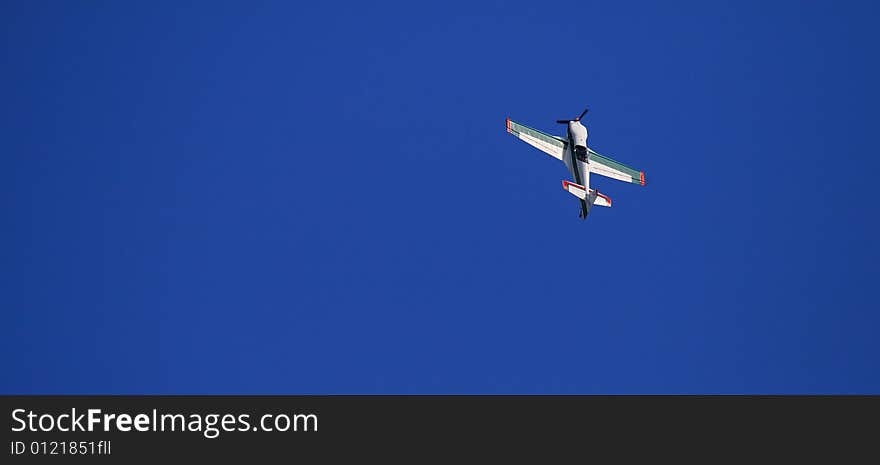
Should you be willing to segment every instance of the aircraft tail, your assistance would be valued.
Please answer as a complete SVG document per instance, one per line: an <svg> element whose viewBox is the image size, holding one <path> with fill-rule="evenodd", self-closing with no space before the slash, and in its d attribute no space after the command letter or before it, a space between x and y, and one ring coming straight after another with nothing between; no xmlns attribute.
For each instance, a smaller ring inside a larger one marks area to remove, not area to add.
<svg viewBox="0 0 880 465"><path fill-rule="evenodd" d="M586 211L582 211L582 217L585 217L592 205L596 205L606 207L611 207L611 199L594 189L588 189L583 186L564 180L562 183L564 189L582 201L586 207Z"/></svg>

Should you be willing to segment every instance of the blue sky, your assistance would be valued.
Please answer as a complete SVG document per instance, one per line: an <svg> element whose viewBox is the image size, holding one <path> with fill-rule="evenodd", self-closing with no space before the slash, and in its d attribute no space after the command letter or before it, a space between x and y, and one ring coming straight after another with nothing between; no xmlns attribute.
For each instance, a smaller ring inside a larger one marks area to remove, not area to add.
<svg viewBox="0 0 880 465"><path fill-rule="evenodd" d="M2 393L605 393L880 393L877 287L877 157L878 7L868 2L580 2L340 3L307 6L289 2L5 2L0 11L3 32L0 181L3 203L0 282ZM579 221L577 202L559 186L565 167L505 133L504 118L559 134L555 119L575 117L587 104L591 148L647 172L646 188L597 177L592 182L615 203Z"/></svg>

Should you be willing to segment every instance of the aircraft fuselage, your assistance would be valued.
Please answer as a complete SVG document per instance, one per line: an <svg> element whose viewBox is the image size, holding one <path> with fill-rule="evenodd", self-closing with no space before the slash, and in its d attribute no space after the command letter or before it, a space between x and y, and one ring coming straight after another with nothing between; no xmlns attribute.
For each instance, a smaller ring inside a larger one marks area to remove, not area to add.
<svg viewBox="0 0 880 465"><path fill-rule="evenodd" d="M587 130L579 121L569 121L567 132L568 142L564 156L564 162L572 175L575 182L589 190L589 157L587 147L587 139L588 135ZM589 206L586 201L581 200L581 216L584 218L589 211Z"/></svg>

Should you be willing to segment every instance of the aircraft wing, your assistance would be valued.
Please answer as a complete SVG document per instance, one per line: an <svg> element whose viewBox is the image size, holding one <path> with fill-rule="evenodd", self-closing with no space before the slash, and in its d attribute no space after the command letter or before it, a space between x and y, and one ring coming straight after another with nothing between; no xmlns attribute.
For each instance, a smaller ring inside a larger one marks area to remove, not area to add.
<svg viewBox="0 0 880 465"><path fill-rule="evenodd" d="M616 161L601 155L589 148L590 172L615 179L645 186L645 181L644 172L639 171Z"/></svg>
<svg viewBox="0 0 880 465"><path fill-rule="evenodd" d="M536 148L561 161L563 160L564 152L566 143L563 139L523 125L512 121L508 118L506 122L507 126L507 132L513 135Z"/></svg>

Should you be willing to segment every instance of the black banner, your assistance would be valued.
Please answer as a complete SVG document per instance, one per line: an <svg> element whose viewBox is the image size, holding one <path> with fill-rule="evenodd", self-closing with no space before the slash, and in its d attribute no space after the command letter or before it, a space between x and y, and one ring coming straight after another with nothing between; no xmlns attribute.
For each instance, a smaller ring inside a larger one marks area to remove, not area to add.
<svg viewBox="0 0 880 465"><path fill-rule="evenodd" d="M793 453L816 450L878 455L876 447L880 401L879 397L768 397L516 396L3 396L5 463L48 461L55 463L148 460L237 460L282 458L286 460L332 461L345 458L422 460L436 458L464 461L532 458L555 461L587 458L610 453L619 458L634 456L674 457L706 449L712 458L738 454L775 454L781 458Z"/></svg>

